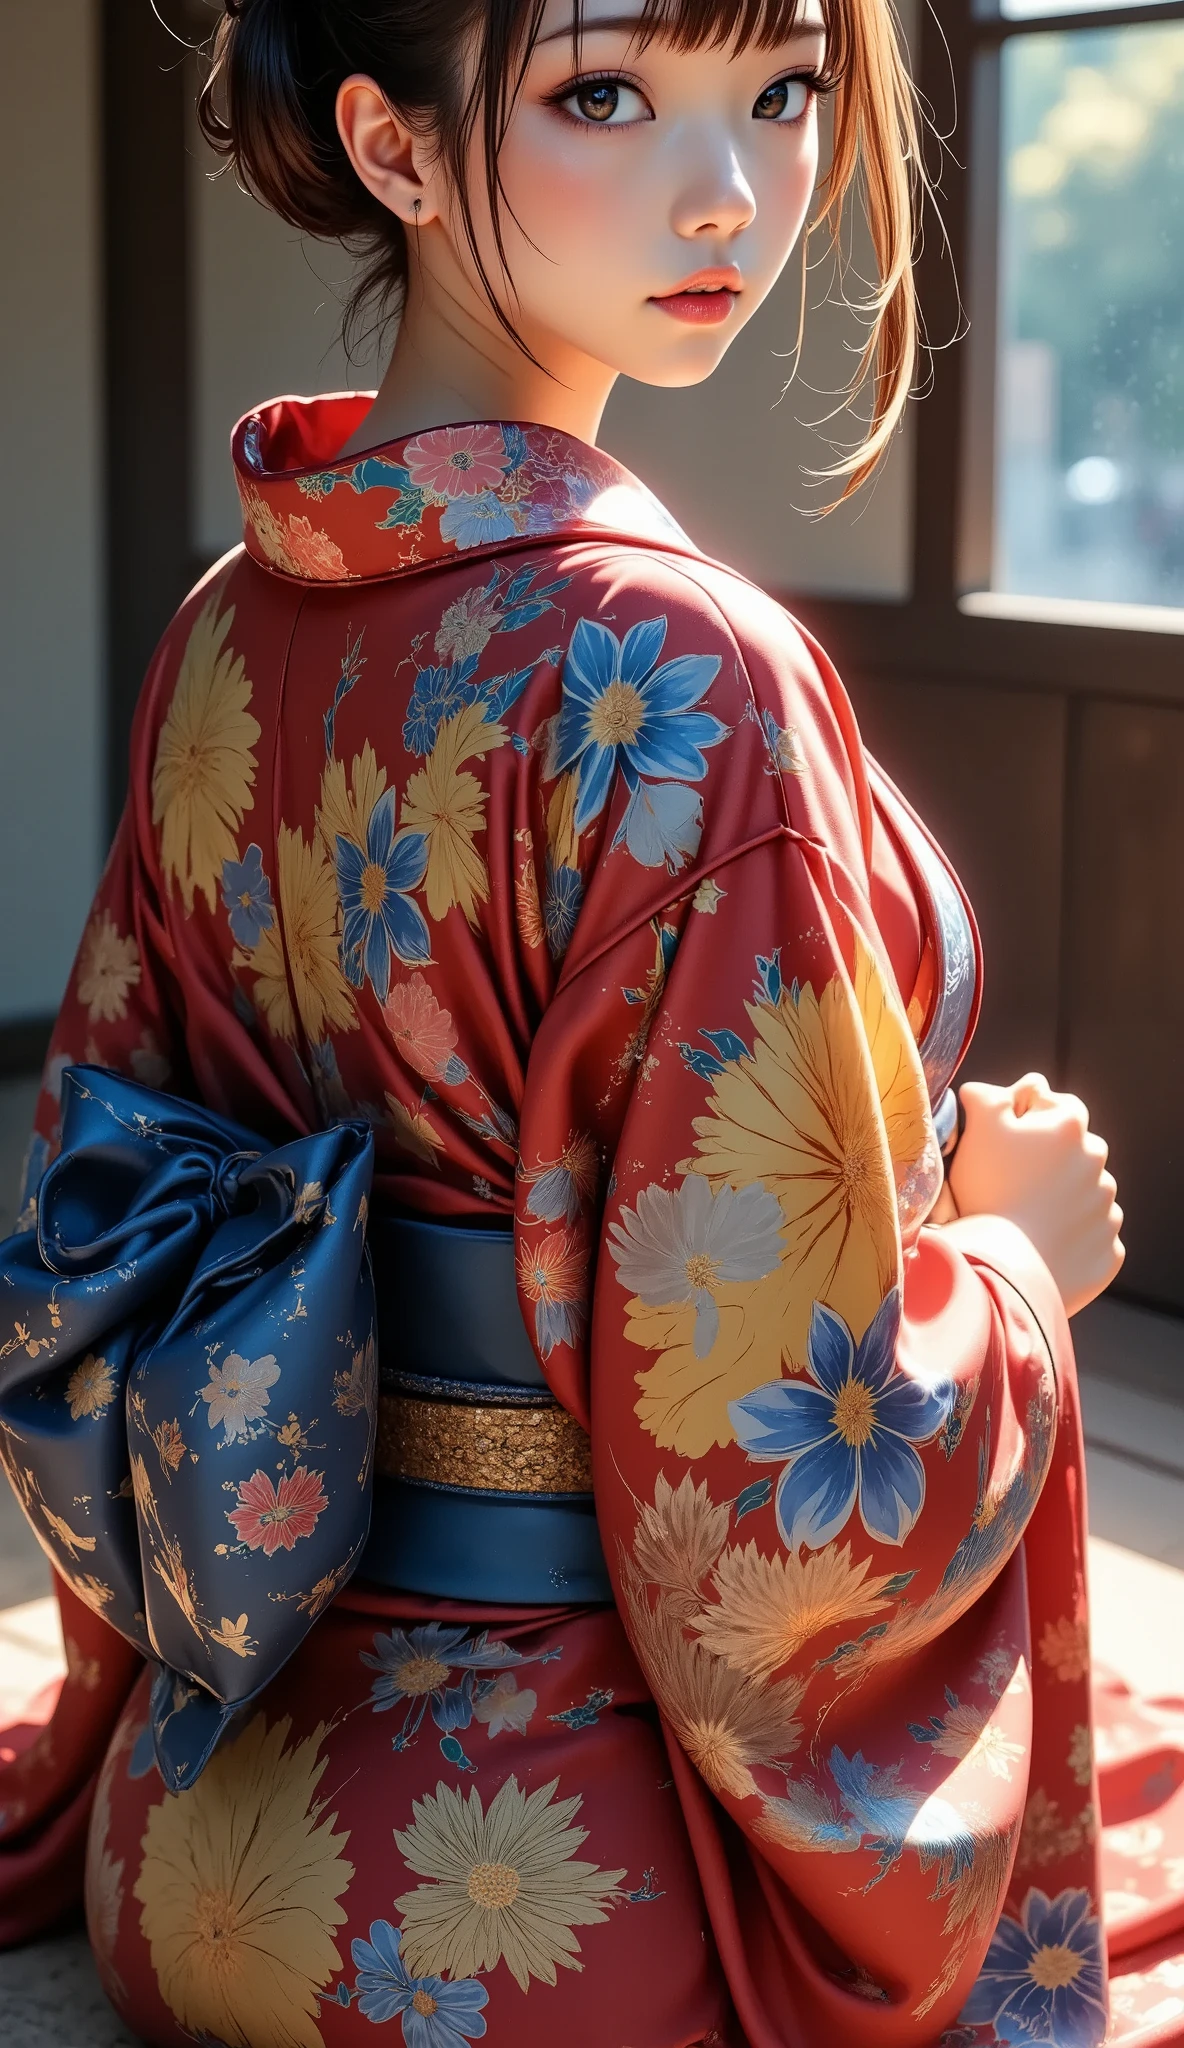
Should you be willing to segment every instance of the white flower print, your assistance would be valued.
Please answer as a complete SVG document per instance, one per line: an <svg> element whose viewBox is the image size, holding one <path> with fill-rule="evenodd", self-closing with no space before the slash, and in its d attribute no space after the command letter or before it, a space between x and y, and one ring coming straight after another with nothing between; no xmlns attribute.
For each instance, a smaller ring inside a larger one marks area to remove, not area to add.
<svg viewBox="0 0 1184 2048"><path fill-rule="evenodd" d="M689 1174L676 1192L652 1185L638 1194L636 1210L622 1209L622 1223L610 1225L611 1248L621 1283L651 1307L693 1302L696 1309L694 1352L699 1359L711 1352L720 1326L714 1291L722 1284L762 1278L775 1268L780 1258L783 1217L779 1203L759 1182L737 1191L726 1185L716 1194L702 1175Z"/></svg>
<svg viewBox="0 0 1184 2048"><path fill-rule="evenodd" d="M208 1423L211 1430L222 1427L224 1444L247 1439L255 1433L250 1425L260 1421L269 1405L269 1389L280 1378L280 1369L271 1353L251 1361L233 1352L228 1354L223 1366L210 1365L208 1384L200 1389L200 1396L208 1405Z"/></svg>
<svg viewBox="0 0 1184 2048"><path fill-rule="evenodd" d="M488 1692L474 1701L472 1719L487 1726L490 1740L507 1731L523 1735L537 1705L537 1694L531 1689L518 1689L516 1677L511 1671L498 1676Z"/></svg>

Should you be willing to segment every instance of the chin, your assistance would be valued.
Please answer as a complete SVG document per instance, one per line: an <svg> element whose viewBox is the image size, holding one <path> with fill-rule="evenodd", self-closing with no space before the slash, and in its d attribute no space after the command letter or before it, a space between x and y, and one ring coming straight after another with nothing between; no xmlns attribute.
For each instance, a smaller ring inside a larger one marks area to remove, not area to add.
<svg viewBox="0 0 1184 2048"><path fill-rule="evenodd" d="M621 373L638 383L657 388L679 389L693 387L707 380L718 366L739 331L739 327L724 337L714 337L710 349L702 348L694 352L688 351L677 359L655 360L651 358L622 367Z"/></svg>

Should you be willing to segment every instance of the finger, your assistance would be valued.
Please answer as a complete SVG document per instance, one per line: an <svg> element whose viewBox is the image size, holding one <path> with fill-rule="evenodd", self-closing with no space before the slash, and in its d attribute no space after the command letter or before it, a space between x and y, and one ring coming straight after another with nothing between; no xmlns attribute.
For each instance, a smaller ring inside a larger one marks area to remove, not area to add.
<svg viewBox="0 0 1184 2048"><path fill-rule="evenodd" d="M1117 1183L1113 1175L1108 1172L1103 1172L1099 1177L1097 1185L1100 1194L1111 1204L1115 1203L1117 1195Z"/></svg>
<svg viewBox="0 0 1184 2048"><path fill-rule="evenodd" d="M968 1118L976 1111L992 1111L1012 1104L1013 1089L982 1082L971 1081L960 1084L958 1094Z"/></svg>
<svg viewBox="0 0 1184 2048"><path fill-rule="evenodd" d="M1064 1117L1084 1135L1089 1132L1089 1111L1084 1102L1077 1095L1062 1093L1055 1096L1055 1105Z"/></svg>
<svg viewBox="0 0 1184 2048"><path fill-rule="evenodd" d="M1022 1077L1011 1090L1013 1112L1018 1117L1027 1114L1029 1110L1036 1108L1047 1108L1052 1106L1054 1097L1047 1078L1039 1072L1031 1072Z"/></svg>

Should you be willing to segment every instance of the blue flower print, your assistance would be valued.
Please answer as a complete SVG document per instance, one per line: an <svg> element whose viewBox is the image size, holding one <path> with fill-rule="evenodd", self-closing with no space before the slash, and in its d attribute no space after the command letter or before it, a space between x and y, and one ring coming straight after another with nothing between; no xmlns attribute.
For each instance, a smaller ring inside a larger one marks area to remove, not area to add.
<svg viewBox="0 0 1184 2048"><path fill-rule="evenodd" d="M843 1318L819 1302L814 1304L807 1345L808 1366L814 1384L788 1379L768 1384L728 1405L739 1443L753 1461L787 1461L776 1488L776 1514L782 1539L789 1548L821 1549L842 1531L857 1503L867 1534L894 1547L904 1543L920 1515L925 1495L925 1470L913 1445L931 1440L946 1420L954 1397L950 1384L930 1385L894 1367L901 1312L899 1290L891 1291L857 1347Z"/></svg>
<svg viewBox="0 0 1184 2048"><path fill-rule="evenodd" d="M959 2017L964 2024L994 2024L997 2040L1008 2043L1055 2044L1055 2048L1095 2048L1104 2040L1107 2024L1104 1968L1099 1923L1090 1913L1090 1895L1083 1889L1066 1889L1050 1900L1040 1889L1028 1891L1019 1922L1006 1915L999 1920L980 1974Z"/></svg>
<svg viewBox="0 0 1184 2048"><path fill-rule="evenodd" d="M478 665L479 655L471 655L460 661L444 666L431 666L419 671L409 700L407 716L403 728L403 744L409 752L419 757L429 754L435 745L440 724L453 716L474 698L470 680Z"/></svg>
<svg viewBox="0 0 1184 2048"><path fill-rule="evenodd" d="M401 1957L401 1930L385 1920L371 1923L369 1941L354 1938L350 1949L357 1972L356 1991L360 2012L373 2023L382 2024L400 2014L405 2048L458 2048L461 2043L479 2038L487 2032L483 2010L489 1998L486 1989L472 1978L450 1983L434 1976L412 1979Z"/></svg>
<svg viewBox="0 0 1184 2048"><path fill-rule="evenodd" d="M263 870L261 848L256 844L250 844L241 863L227 859L223 864L221 888L223 903L229 914L230 930L237 944L245 951L254 951L263 932L271 929L274 923L274 907L269 880Z"/></svg>
<svg viewBox="0 0 1184 2048"><path fill-rule="evenodd" d="M555 866L548 857L543 912L543 925L549 952L556 963L563 958L574 932L582 900L583 882L579 870L564 866Z"/></svg>
<svg viewBox="0 0 1184 2048"><path fill-rule="evenodd" d="M341 834L336 838L336 872L343 913L341 955L343 971L353 986L360 987L368 976L381 1003L388 996L392 953L407 966L430 961L430 937L424 916L408 892L422 882L427 866L427 842L423 833L395 833L395 791L389 788L378 800L370 814L365 852Z"/></svg>
<svg viewBox="0 0 1184 2048"><path fill-rule="evenodd" d="M635 624L621 641L597 620L581 619L576 626L564 668L562 706L554 744L557 774L578 766L578 791L573 824L578 834L604 809L618 764L633 795L643 775L662 781L699 781L707 772L702 748L714 746L726 736L727 729L714 715L693 710L720 671L719 656L680 656L656 667L668 629L665 616ZM687 819L680 825L668 820L668 832L686 833ZM653 834L653 826L638 822L636 832Z"/></svg>
<svg viewBox="0 0 1184 2048"><path fill-rule="evenodd" d="M457 497L440 518L440 535L442 540L455 542L458 549L468 549L491 543L495 544L514 537L519 530L518 524L511 512L492 493L487 492L470 497Z"/></svg>
<svg viewBox="0 0 1184 2048"><path fill-rule="evenodd" d="M406 1701L406 1713L395 1747L405 1748L419 1729L429 1704L435 1725L445 1734L472 1725L476 1673L500 1671L532 1661L499 1640L490 1640L486 1630L472 1638L465 1628L432 1622L406 1631L399 1629L373 1636L374 1651L361 1653L362 1662L380 1674L370 1686L373 1712L385 1712ZM453 1673L461 1674L459 1683L452 1683Z"/></svg>

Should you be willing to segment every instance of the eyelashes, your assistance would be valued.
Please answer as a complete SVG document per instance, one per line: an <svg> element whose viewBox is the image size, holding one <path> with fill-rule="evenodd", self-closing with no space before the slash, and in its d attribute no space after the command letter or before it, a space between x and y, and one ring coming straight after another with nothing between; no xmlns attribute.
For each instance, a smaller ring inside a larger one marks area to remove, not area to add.
<svg viewBox="0 0 1184 2048"><path fill-rule="evenodd" d="M640 126L657 118L641 86L618 71L599 71L576 77L546 96L545 103L582 131ZM802 119L814 101L834 90L835 81L818 70L792 70L772 81L753 102L752 118L766 125L793 126Z"/></svg>

